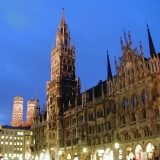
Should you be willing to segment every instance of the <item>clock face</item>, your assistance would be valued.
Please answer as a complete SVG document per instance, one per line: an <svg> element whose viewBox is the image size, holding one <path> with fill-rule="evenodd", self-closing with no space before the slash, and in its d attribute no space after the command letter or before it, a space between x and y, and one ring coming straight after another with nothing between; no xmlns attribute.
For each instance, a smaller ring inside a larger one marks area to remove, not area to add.
<svg viewBox="0 0 160 160"><path fill-rule="evenodd" d="M131 62L127 62L126 64L126 68L130 68L132 64Z"/></svg>

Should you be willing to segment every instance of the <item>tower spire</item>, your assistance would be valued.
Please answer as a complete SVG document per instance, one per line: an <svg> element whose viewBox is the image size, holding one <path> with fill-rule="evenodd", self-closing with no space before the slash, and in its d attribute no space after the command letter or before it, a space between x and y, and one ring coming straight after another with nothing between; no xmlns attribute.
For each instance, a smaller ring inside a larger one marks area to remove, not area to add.
<svg viewBox="0 0 160 160"><path fill-rule="evenodd" d="M149 43L150 55L153 59L154 55L156 58L156 53L152 39L150 32L150 30L148 26L148 23L147 25L148 37Z"/></svg>
<svg viewBox="0 0 160 160"><path fill-rule="evenodd" d="M64 9L63 7L62 12L61 24L65 24L65 18L64 13Z"/></svg>
<svg viewBox="0 0 160 160"><path fill-rule="evenodd" d="M107 80L111 80L110 79L112 80L112 73L110 63L108 52L108 49L107 52L107 65L108 75Z"/></svg>

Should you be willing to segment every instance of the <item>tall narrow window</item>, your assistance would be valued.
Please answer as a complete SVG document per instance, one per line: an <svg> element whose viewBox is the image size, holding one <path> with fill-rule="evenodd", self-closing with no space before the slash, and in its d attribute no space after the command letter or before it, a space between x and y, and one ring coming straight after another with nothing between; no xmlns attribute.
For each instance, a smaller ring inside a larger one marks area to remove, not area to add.
<svg viewBox="0 0 160 160"><path fill-rule="evenodd" d="M147 95L145 91L143 91L141 95L141 99L143 103L144 105L147 99Z"/></svg>
<svg viewBox="0 0 160 160"><path fill-rule="evenodd" d="M135 94L132 95L131 103L133 107L138 104L138 102L137 98Z"/></svg>
<svg viewBox="0 0 160 160"><path fill-rule="evenodd" d="M125 110L127 108L128 104L128 102L126 98L123 98L122 104L122 108Z"/></svg>

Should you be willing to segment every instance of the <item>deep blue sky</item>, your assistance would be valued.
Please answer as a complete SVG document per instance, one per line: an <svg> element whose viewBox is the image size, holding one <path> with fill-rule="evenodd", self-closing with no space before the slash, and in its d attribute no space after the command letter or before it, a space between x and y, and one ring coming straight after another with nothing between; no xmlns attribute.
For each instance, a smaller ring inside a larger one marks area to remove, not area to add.
<svg viewBox="0 0 160 160"><path fill-rule="evenodd" d="M123 38L123 31L130 31L132 36L133 46L139 48L139 41L142 41L144 52L146 57L149 57L149 50L146 24L148 23L156 51L160 53L160 1L147 0L129 0L131 1L121 0L122 1L114 0L55 0L1 0L0 3L0 124L10 124L12 115L13 98L19 94L24 98L24 122L26 117L26 111L27 101L32 98L36 98L36 93L38 93L41 107L45 104L46 96L46 81L50 80L50 61L52 44L55 44L55 36L61 19L62 9L64 7L66 21L68 25L71 35L71 37L74 41L76 49L76 76L81 78L81 90L83 91L85 84L87 89L91 88L97 84L99 80L105 80L107 76L106 55L106 51L108 50L113 73L115 75L114 56L119 57L121 56L120 39L121 35Z"/></svg>

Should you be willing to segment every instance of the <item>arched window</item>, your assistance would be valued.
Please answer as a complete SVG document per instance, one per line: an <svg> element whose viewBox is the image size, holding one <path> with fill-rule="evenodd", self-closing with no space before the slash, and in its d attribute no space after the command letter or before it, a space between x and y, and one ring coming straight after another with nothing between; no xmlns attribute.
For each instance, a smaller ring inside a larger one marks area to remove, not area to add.
<svg viewBox="0 0 160 160"><path fill-rule="evenodd" d="M110 108L111 107L107 106L106 111L106 115L109 115L110 113Z"/></svg>
<svg viewBox="0 0 160 160"><path fill-rule="evenodd" d="M63 28L61 28L61 33L63 33Z"/></svg>
<svg viewBox="0 0 160 160"><path fill-rule="evenodd" d="M146 119L146 112L145 108L143 108L140 113L140 119Z"/></svg>
<svg viewBox="0 0 160 160"><path fill-rule="evenodd" d="M126 98L123 98L122 104L122 108L125 109L127 108L128 104L128 102Z"/></svg>
<svg viewBox="0 0 160 160"><path fill-rule="evenodd" d="M68 59L68 64L71 65L71 61L72 60Z"/></svg>
<svg viewBox="0 0 160 160"><path fill-rule="evenodd" d="M141 99L143 103L144 105L147 99L147 95L145 91L142 91L141 98Z"/></svg>
<svg viewBox="0 0 160 160"><path fill-rule="evenodd" d="M121 125L126 124L125 117L125 115L121 115L120 119L120 123Z"/></svg>
<svg viewBox="0 0 160 160"><path fill-rule="evenodd" d="M138 100L135 94L133 94L131 99L131 103L133 107L138 104Z"/></svg>
<svg viewBox="0 0 160 160"><path fill-rule="evenodd" d="M155 86L152 90L152 99L155 100L157 96L157 92Z"/></svg>
<svg viewBox="0 0 160 160"><path fill-rule="evenodd" d="M135 114L133 111L130 115L130 121L132 122L136 121Z"/></svg>
<svg viewBox="0 0 160 160"><path fill-rule="evenodd" d="M153 159L153 153L155 148L151 143L147 143L149 144L146 146L146 149L148 156L149 159Z"/></svg>
<svg viewBox="0 0 160 160"><path fill-rule="evenodd" d="M65 43L66 47L68 43L67 40L68 39L65 39Z"/></svg>
<svg viewBox="0 0 160 160"><path fill-rule="evenodd" d="M123 155L122 157L122 149L119 149L119 159L122 159Z"/></svg>
<svg viewBox="0 0 160 160"><path fill-rule="evenodd" d="M63 63L66 63L66 58L63 58Z"/></svg>

